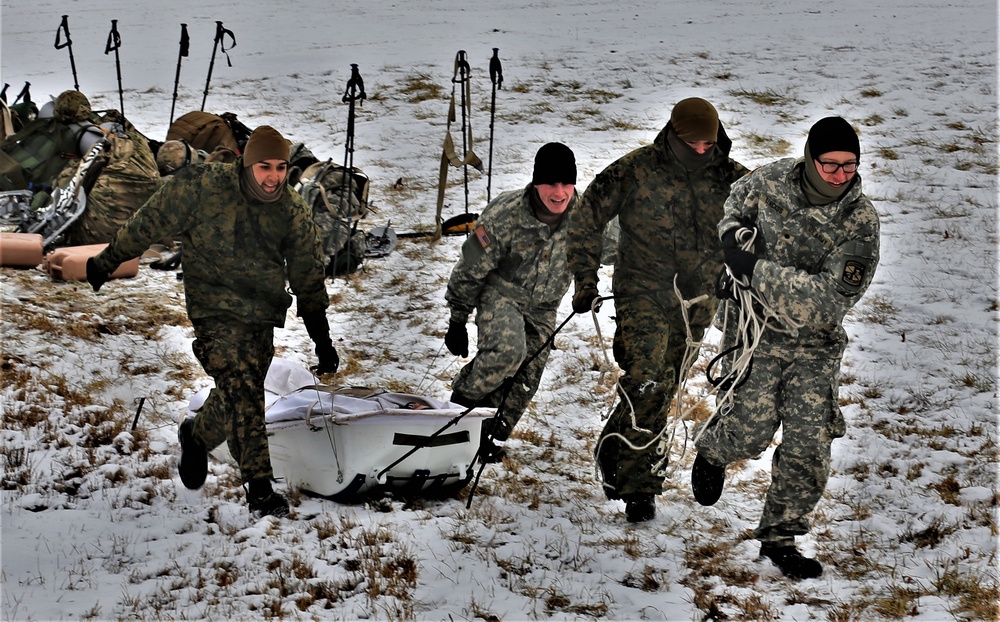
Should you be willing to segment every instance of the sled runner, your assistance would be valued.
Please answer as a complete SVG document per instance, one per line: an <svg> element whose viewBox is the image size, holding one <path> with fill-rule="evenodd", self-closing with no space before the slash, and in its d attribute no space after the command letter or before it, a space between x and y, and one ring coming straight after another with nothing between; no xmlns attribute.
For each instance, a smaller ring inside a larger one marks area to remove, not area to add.
<svg viewBox="0 0 1000 622"><path fill-rule="evenodd" d="M437 498L454 495L470 482L483 422L495 415L494 409L476 408L454 421L468 409L452 403L428 397L366 388L320 385L308 371L286 360L274 358L265 381L266 424L273 471L277 478L309 495L344 503L358 500L361 495L387 491ZM189 417L202 405L210 390L204 389L191 400ZM415 451L401 461L402 457L416 447Z"/></svg>

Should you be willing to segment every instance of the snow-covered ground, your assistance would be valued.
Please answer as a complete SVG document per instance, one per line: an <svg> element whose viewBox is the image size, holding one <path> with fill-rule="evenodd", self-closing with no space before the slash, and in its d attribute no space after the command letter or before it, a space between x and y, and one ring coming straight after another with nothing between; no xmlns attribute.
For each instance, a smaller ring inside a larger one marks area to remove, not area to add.
<svg viewBox="0 0 1000 622"><path fill-rule="evenodd" d="M10 100L28 80L36 102L74 86L68 51L52 45L63 15L67 15L80 87L98 108L119 107L114 54L103 54L112 19L118 22L125 114L148 137L163 140L170 116L181 23L189 25L190 55L182 60L176 116L202 105L217 19L236 36L237 46L216 56L205 109L235 112L247 126L271 124L321 157L343 161L348 109L342 100L352 63L358 63L369 96L357 110L354 163L372 178L370 228L390 222L397 231L433 228L438 169L456 53L465 49L471 66L475 151L487 161L490 113L489 57L499 47L505 81L496 98L491 194L527 183L533 154L545 141L563 141L577 152L580 191L607 163L655 137L678 99L701 95L716 104L734 142L733 156L751 167L801 153L807 128L824 115L844 115L860 130L864 185L882 215L882 260L875 283L850 319L841 393L849 434L834 444L834 471L802 548L827 566L822 578L794 584L757 556L758 544L747 536L759 517L770 456L736 467L719 504L702 509L688 492L689 452L675 464L651 522L633 527L594 481L591 453L613 396L600 370L613 328L613 304L604 305L598 330L588 316L573 317L559 335L536 401L509 445L507 462L487 467L471 501L386 500L349 506L294 494L291 519L251 519L233 466L216 461L203 491L184 490L175 473L175 420L207 380L191 354L181 286L172 273L143 268L137 278L109 283L97 296L84 284L53 283L42 271L2 269L2 583L4 619L586 619L972 620L997 618L997 6L990 2L847 0L835 3L645 0L630 3L500 0L481 6L436 0L345 4L305 0L295 4L176 1L166 5L115 0L5 2L0 7L0 67ZM344 361L336 382L448 397L451 378L462 363L441 347L448 316L442 292L463 238L404 239L390 256L367 261L364 272L330 282L332 327ZM301 321L291 315L277 335L278 355L304 365L315 362ZM451 169L444 216L465 210L461 170ZM469 212L485 205L487 176L469 171ZM131 429L139 398L146 398L136 429ZM691 394L707 393L698 374ZM572 313L567 296L559 320Z"/></svg>

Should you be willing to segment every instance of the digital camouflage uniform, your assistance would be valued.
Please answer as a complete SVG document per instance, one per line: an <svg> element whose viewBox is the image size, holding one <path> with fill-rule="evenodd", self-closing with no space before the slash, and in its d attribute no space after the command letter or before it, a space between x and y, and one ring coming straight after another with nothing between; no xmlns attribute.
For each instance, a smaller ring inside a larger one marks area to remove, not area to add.
<svg viewBox="0 0 1000 622"><path fill-rule="evenodd" d="M494 430L495 439L504 440L524 413L537 389L549 355L549 348L541 348L553 332L558 307L570 284L566 255L567 229L564 218L555 231L535 218L532 203L539 200L531 184L523 190L503 193L490 202L478 219L474 233L464 242L461 257L452 272L445 297L451 311L451 321L464 323L475 309L478 335L476 356L457 373L452 390L476 401L488 395L479 405L498 408L501 396L498 390L506 378L514 374L526 358L538 353L537 357L516 376L500 417L504 430ZM573 211L576 200L575 193L566 213Z"/></svg>
<svg viewBox="0 0 1000 622"><path fill-rule="evenodd" d="M634 408L635 428L627 401L620 399L604 428L597 458L605 481L605 492L612 498L640 493L660 494L663 477L655 472L657 442L649 444L664 426L687 342L680 304L674 292L674 275L684 298L689 300L704 294L708 296L689 310L693 339L700 340L716 309L715 282L723 263L716 228L732 183L747 173L747 169L727 156L732 144L720 123L714 156L705 165L690 173L678 160L667 145L668 124L650 145L635 150L609 165L588 186L570 220L568 255L577 290L597 283L604 226L618 215L620 230L613 284L617 328L613 348L615 358L624 373L618 384ZM608 434L621 434L635 447L650 446L637 452Z"/></svg>
<svg viewBox="0 0 1000 622"><path fill-rule="evenodd" d="M805 324L795 334L767 329L754 353L749 379L736 391L732 410L719 413L698 443L698 453L712 463L721 465L758 456L767 449L780 425L783 440L773 453L771 483L755 538L779 546L794 545L794 536L809 532L808 515L819 501L828 480L832 439L845 435L845 423L838 404L838 374L847 339L842 320L868 288L879 258L879 221L875 208L863 193L860 175L840 200L828 205L810 206L801 188L804 160L789 158L764 166L735 185L718 228L719 235L740 226L740 219L754 222L764 241L755 252L758 258L750 283L778 313ZM736 339L732 331L738 310L733 302L726 305L727 327L723 347L730 347Z"/></svg>
<svg viewBox="0 0 1000 622"><path fill-rule="evenodd" d="M286 290L286 279L297 299L297 313L324 312L329 303L324 274L324 257L309 206L289 187L277 203L261 203L247 199L240 187L241 158L232 164L210 163L188 165L172 177L130 218L95 261L97 269L109 274L119 263L142 254L154 241L177 235L183 246L184 282L188 315L195 329L194 353L207 373L215 379L215 387L195 418L194 435L210 451L226 439L244 481L272 477L264 417L264 378L273 356L273 328L283 326L292 297Z"/></svg>

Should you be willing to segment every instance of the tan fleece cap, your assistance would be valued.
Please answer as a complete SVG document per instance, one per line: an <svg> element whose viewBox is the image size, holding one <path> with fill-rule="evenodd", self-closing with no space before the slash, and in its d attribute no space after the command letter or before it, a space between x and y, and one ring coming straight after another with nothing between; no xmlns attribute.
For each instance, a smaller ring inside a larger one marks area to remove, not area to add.
<svg viewBox="0 0 1000 622"><path fill-rule="evenodd" d="M290 143L276 130L272 127L264 125L259 127L254 130L247 141L243 151L243 164L246 169L258 162L271 159L289 161L290 155Z"/></svg>
<svg viewBox="0 0 1000 622"><path fill-rule="evenodd" d="M672 111L670 121L678 137L687 142L695 142L700 141L717 142L719 121L718 113L712 104L702 98L688 98L677 103Z"/></svg>

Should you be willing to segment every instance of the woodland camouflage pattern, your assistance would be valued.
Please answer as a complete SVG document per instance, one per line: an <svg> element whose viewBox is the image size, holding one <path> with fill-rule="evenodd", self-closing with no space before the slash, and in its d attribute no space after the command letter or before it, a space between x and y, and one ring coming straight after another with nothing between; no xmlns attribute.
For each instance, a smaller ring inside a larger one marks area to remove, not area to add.
<svg viewBox="0 0 1000 622"><path fill-rule="evenodd" d="M310 209L294 191L286 187L286 196L280 201L267 204L249 201L240 190L239 174L242 169L242 158L231 164L213 163L192 164L175 174L118 231L107 248L94 259L98 269L110 273L120 262L139 256L153 243L170 236L178 236L183 245L184 282L188 315L192 321L209 318L229 317L247 324L267 324L282 327L292 298L285 288L286 278L297 298L298 315L325 310L329 303L324 274L325 259Z"/></svg>
<svg viewBox="0 0 1000 622"><path fill-rule="evenodd" d="M108 273L121 262L139 255L152 243L169 236L179 236L183 246L184 281L188 314L195 329L194 354L216 384L195 420L194 436L210 450L226 439L234 459L238 461L244 482L272 475L264 415L264 378L273 356L273 326L283 326L292 298L285 288L286 278L297 298L299 315L326 311L329 301L325 285L324 256L309 206L287 185L282 199L268 204L248 200L240 188L240 176L243 166L242 157L232 164L207 163L187 165L171 178L118 231L107 248L95 257L96 269Z"/></svg>
<svg viewBox="0 0 1000 622"><path fill-rule="evenodd" d="M788 158L763 167L736 184L718 228L720 236L747 221L755 223L763 240L755 252L759 256L750 284L779 312L806 324L795 332L766 330L755 353L749 379L736 391L732 410L720 412L698 442L698 452L714 464L721 465L758 456L767 449L780 424L783 441L773 454L770 486L759 525L753 536L762 541L779 545L794 545L794 536L809 532L809 516L824 491L829 473L832 440L847 432L838 401L838 373L848 337L841 323L850 309L859 301L870 284L879 259L879 227L877 211L863 194L859 175L841 200L826 206L810 206L801 190L804 161ZM733 344L735 337L730 329L723 338L723 349ZM729 327L734 326L735 304L728 304Z"/></svg>
<svg viewBox="0 0 1000 622"><path fill-rule="evenodd" d="M601 436L619 432L635 446L648 445L663 427L685 348L685 329L679 301L674 292L674 276L685 299L707 296L689 310L693 338L699 340L713 317L717 303L714 296L716 278L722 268L722 254L716 231L731 184L749 171L728 156L732 144L720 123L715 156L697 171L688 172L670 151L667 142L668 123L652 144L630 152L604 169L582 195L579 208L571 215L568 259L577 289L596 284L604 228L617 214L620 226L619 247L613 282L617 323L614 347L615 359L625 373L618 384L634 406L635 427L626 401L620 399ZM610 497L638 493L660 494L663 478L651 469L657 459L656 444L635 452L613 438L603 440L598 457Z"/></svg>
<svg viewBox="0 0 1000 622"><path fill-rule="evenodd" d="M570 284L570 275L566 258L567 227L565 218L555 232L534 217L531 201L536 192L531 184L523 190L503 193L492 200L477 220L476 229L464 243L461 257L452 272L445 296L451 311L451 320L464 323L475 309L478 333L477 352L473 360L462 368L453 383L453 390L476 400L500 387L504 379L514 373L526 358L540 351L536 359L516 377L502 416L509 429L513 429L536 392L549 352L542 346L554 331L557 309ZM500 396L492 396L491 400L481 402L482 406L497 407ZM577 199L575 195L566 211L571 214Z"/></svg>
<svg viewBox="0 0 1000 622"><path fill-rule="evenodd" d="M273 340L273 327L269 325L252 326L232 321L221 321L217 318L194 322L196 339L191 346L195 355L208 375L214 379L215 386L195 417L194 435L208 448L214 448L227 440L230 453L239 466L243 481L273 477L266 431L264 407L264 381L274 353Z"/></svg>
<svg viewBox="0 0 1000 622"><path fill-rule="evenodd" d="M146 138L128 122L121 118L122 130L109 135L109 160L87 194L86 210L67 230L67 243L73 245L107 243L118 229L149 199L162 183L154 156ZM75 172L76 166L61 173L56 185L64 187ZM103 119L95 119L96 124Z"/></svg>

